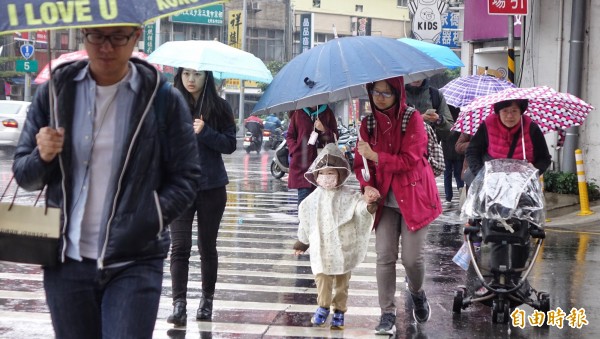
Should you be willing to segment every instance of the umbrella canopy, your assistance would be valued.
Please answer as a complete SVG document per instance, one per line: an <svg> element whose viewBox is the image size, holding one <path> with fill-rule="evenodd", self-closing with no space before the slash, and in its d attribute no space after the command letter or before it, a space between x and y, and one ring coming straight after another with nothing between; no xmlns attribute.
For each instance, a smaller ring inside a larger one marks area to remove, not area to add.
<svg viewBox="0 0 600 339"><path fill-rule="evenodd" d="M16 32L102 26L111 26L128 25L139 26L153 19L174 14L181 11L197 8L224 1L205 0L183 1L149 1L145 0L79 1L15 0L0 0L0 30L1 34Z"/></svg>
<svg viewBox="0 0 600 339"><path fill-rule="evenodd" d="M273 78L271 73L263 62L258 58L252 54L216 41L188 40L190 41L176 41L166 42L149 55L147 60L152 63L177 67L189 68L196 70L203 70L212 71L215 77L219 79L232 78L236 79L256 81L266 83L270 83Z"/></svg>
<svg viewBox="0 0 600 339"><path fill-rule="evenodd" d="M408 82L422 79L443 71L445 68L442 64L415 48L391 38L371 36L337 38L304 52L293 59L281 69L254 108L254 113L280 112L344 100L353 97L367 96L364 84L371 82L398 76L405 76Z"/></svg>
<svg viewBox="0 0 600 339"><path fill-rule="evenodd" d="M57 59L52 60L50 63L53 68L58 66L66 62L87 59L88 57L86 50L82 50L73 52L60 55ZM50 79L50 68L48 63L37 76L33 83L40 84ZM137 51L132 52L132 56L141 59L145 59L148 57L145 53ZM155 65L158 69L162 71L162 68Z"/></svg>
<svg viewBox="0 0 600 339"><path fill-rule="evenodd" d="M447 104L457 107L466 106L478 97L488 95L510 88L515 88L516 86L510 82L493 76L485 75L469 75L471 76L460 77L448 82L444 87L440 88L446 100Z"/></svg>
<svg viewBox="0 0 600 339"><path fill-rule="evenodd" d="M570 94L558 92L551 88L544 86L539 87L523 88L511 88L492 94L475 99L471 104L461 108L461 111L452 129L458 131L469 134L474 135L481 123L489 114L493 114L493 104L498 102L519 99L524 99L528 100L528 107L524 114L529 115L534 122L538 124L543 133L561 130L580 125L584 122L589 112L595 108L578 97Z"/></svg>
<svg viewBox="0 0 600 339"><path fill-rule="evenodd" d="M445 66L449 68L464 67L464 65L460 58L448 47L427 42L420 40L409 38L400 38L398 40L414 47L425 53L431 57L438 61Z"/></svg>

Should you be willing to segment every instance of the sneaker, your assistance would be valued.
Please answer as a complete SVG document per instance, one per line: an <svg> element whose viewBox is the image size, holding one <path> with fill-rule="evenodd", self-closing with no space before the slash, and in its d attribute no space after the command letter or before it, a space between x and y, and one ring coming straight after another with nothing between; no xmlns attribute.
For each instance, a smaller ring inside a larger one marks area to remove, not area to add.
<svg viewBox="0 0 600 339"><path fill-rule="evenodd" d="M379 325L375 328L375 332L376 334L387 335L394 335L396 331L395 322L396 324L396 315L392 313L385 313L381 316Z"/></svg>
<svg viewBox="0 0 600 339"><path fill-rule="evenodd" d="M419 323L423 323L429 320L431 314L430 310L430 306L424 291L422 290L417 294L411 294L414 306L413 309L413 316L415 320Z"/></svg>
<svg viewBox="0 0 600 339"><path fill-rule="evenodd" d="M326 323L328 316L330 312L329 309L326 309L322 307L319 307L315 312L312 318L311 319L311 323L315 325L316 326L322 326Z"/></svg>
<svg viewBox="0 0 600 339"><path fill-rule="evenodd" d="M448 208L452 206L452 201L444 201L443 206L444 207Z"/></svg>
<svg viewBox="0 0 600 339"><path fill-rule="evenodd" d="M340 330L344 328L344 313L339 311L335 310L331 321L331 326L330 328L334 330Z"/></svg>

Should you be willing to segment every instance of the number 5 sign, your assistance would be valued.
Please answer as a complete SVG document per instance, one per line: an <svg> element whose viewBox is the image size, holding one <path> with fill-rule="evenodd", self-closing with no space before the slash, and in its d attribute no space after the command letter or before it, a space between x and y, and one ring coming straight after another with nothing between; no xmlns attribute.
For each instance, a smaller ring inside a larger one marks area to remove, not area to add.
<svg viewBox="0 0 600 339"><path fill-rule="evenodd" d="M528 0L488 0L488 14L493 15L528 15Z"/></svg>

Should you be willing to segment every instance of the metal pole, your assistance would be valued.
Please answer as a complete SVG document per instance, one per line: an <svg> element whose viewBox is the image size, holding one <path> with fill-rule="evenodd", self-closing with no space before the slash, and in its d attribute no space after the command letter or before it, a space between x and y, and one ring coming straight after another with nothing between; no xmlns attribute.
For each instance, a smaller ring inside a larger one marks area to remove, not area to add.
<svg viewBox="0 0 600 339"><path fill-rule="evenodd" d="M161 41L161 39L160 41L161 29L161 20L160 18L156 20L155 25L155 40L154 45L156 50L160 45Z"/></svg>
<svg viewBox="0 0 600 339"><path fill-rule="evenodd" d="M568 80L567 87L567 92L580 98L581 94L581 82L583 59L583 53L585 34L586 18L585 14L587 4L587 0L573 0L570 43ZM561 160L561 167L562 171L572 173L576 170L574 153L578 146L579 127L572 127L567 130L563 151L563 156Z"/></svg>
<svg viewBox="0 0 600 339"><path fill-rule="evenodd" d="M239 89L240 87L239 102L239 115L238 119L239 127L239 135L243 137L245 133L244 128L244 107L245 103L244 96L245 98L244 91L244 82L240 78L240 84ZM242 31L241 38L242 44L241 48L244 52L246 49L246 40L247 18L247 1L243 0L242 17Z"/></svg>
<svg viewBox="0 0 600 339"><path fill-rule="evenodd" d="M514 57L515 59L514 48L514 16L509 14L508 19L508 75L508 81L514 83L515 68L515 64Z"/></svg>

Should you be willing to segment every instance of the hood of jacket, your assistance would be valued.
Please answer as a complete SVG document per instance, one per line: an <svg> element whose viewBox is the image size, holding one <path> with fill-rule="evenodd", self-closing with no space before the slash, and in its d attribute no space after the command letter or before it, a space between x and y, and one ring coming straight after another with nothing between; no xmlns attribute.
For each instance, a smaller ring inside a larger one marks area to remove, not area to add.
<svg viewBox="0 0 600 339"><path fill-rule="evenodd" d="M407 107L405 90L404 81L403 77L396 77L394 78L384 79L398 94L398 99L396 103L393 107L396 111L394 111L396 118L399 118L404 111L405 111ZM374 111L376 110L380 112L385 113L389 112L389 109L384 112L380 111L375 105L371 92L374 86L374 83L369 83L366 85L372 110Z"/></svg>
<svg viewBox="0 0 600 339"><path fill-rule="evenodd" d="M308 170L304 175L306 179L314 185L318 186L317 181L316 183L317 172L324 169L332 168L337 170L339 177L337 188L343 185L349 177L351 172L349 164L344 155L338 147L336 143L328 143L322 150L310 166Z"/></svg>

